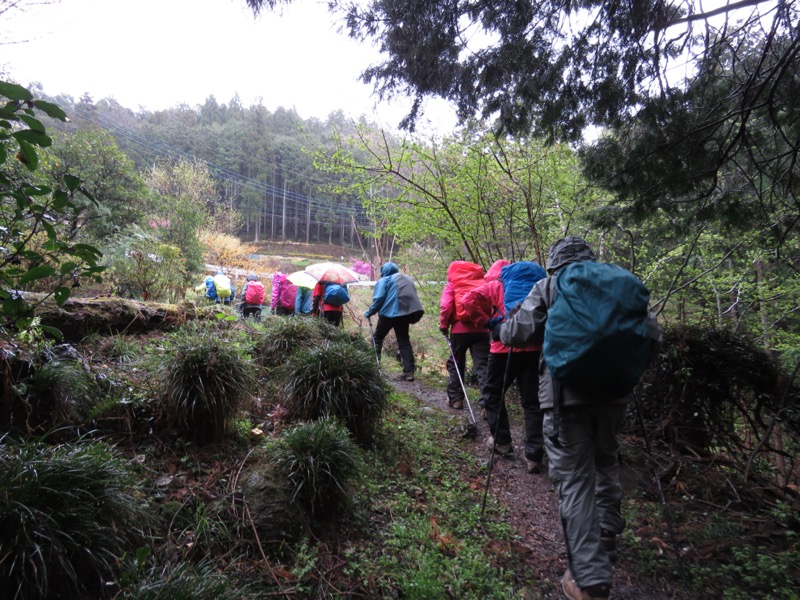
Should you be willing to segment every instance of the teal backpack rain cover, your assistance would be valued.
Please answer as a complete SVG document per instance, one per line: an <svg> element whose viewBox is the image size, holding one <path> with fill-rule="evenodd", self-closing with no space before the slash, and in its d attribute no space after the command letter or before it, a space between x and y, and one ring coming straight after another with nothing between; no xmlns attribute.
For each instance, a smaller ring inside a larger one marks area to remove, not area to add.
<svg viewBox="0 0 800 600"><path fill-rule="evenodd" d="M649 291L640 280L628 271L615 265L590 261L579 261L568 265L557 273L555 285L557 292L548 312L544 338L543 355L552 376L580 393L607 399L622 397L630 393L644 372L648 362L651 344L648 322Z"/></svg>

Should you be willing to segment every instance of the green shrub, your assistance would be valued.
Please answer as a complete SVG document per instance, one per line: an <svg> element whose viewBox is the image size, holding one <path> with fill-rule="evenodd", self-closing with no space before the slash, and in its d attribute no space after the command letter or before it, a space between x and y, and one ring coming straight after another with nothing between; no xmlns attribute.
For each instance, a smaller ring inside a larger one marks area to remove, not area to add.
<svg viewBox="0 0 800 600"><path fill-rule="evenodd" d="M374 356L362 346L342 341L324 343L319 347L299 351L289 357L285 388L287 399L287 408L290 415L300 419L310 420L330 416L340 418L360 444L370 444L387 404L387 390L379 372Z"/></svg>
<svg viewBox="0 0 800 600"><path fill-rule="evenodd" d="M3 594L13 598L78 597L98 597L120 558L144 540L150 519L144 505L134 493L137 481L122 459L105 444L97 442L59 445L50 447L37 443L17 445L3 439L0 445L0 578L3 582Z"/></svg>
<svg viewBox="0 0 800 600"><path fill-rule="evenodd" d="M173 339L168 357L157 374L165 404L168 423L179 431L183 437L200 444L221 440L231 429L236 415L243 402L250 397L254 388L254 379L251 367L246 357L238 346L215 331L208 331L190 327L179 333Z"/></svg>
<svg viewBox="0 0 800 600"><path fill-rule="evenodd" d="M338 512L349 500L350 483L360 472L361 463L358 449L350 438L346 429L335 419L325 419L299 425L285 433L269 450L277 473L289 484L291 491L290 500L314 517L324 517Z"/></svg>

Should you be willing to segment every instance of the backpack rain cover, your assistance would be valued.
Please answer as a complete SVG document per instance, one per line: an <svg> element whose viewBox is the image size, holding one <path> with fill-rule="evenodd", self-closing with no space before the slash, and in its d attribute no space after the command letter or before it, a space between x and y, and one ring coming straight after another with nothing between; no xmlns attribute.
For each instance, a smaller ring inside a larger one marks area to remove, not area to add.
<svg viewBox="0 0 800 600"><path fill-rule="evenodd" d="M651 344L648 322L649 291L639 279L623 268L610 264L591 261L579 261L566 266L555 275L556 295L548 311L543 350L544 359L553 377L581 393L606 399L623 397L630 393L644 372L648 362Z"/></svg>

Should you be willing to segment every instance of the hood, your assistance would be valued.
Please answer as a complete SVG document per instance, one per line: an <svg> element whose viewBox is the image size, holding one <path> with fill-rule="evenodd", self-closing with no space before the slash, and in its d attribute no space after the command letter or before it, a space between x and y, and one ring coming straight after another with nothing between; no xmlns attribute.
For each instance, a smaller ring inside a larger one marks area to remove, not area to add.
<svg viewBox="0 0 800 600"><path fill-rule="evenodd" d="M570 263L582 261L594 261L596 257L594 253L586 241L577 236L568 236L557 241L551 246L546 264L546 270L548 274L552 274Z"/></svg>
<svg viewBox="0 0 800 600"><path fill-rule="evenodd" d="M277 271L273 276L272 280L274 285L275 283L279 283L285 280L287 276L288 275L281 273L283 272Z"/></svg>
<svg viewBox="0 0 800 600"><path fill-rule="evenodd" d="M382 266L380 271L381 277L386 277L394 274L399 272L399 268L395 263L391 262L387 262Z"/></svg>
<svg viewBox="0 0 800 600"><path fill-rule="evenodd" d="M486 281L491 281L499 279L501 275L502 268L511 264L510 261L504 259L500 259L495 261L486 273L485 278Z"/></svg>
<svg viewBox="0 0 800 600"><path fill-rule="evenodd" d="M252 273L246 277L246 281L257 281L258 279L257 275L256 275Z"/></svg>
<svg viewBox="0 0 800 600"><path fill-rule="evenodd" d="M210 275L208 275L207 277L206 275L205 282L206 284L211 283L214 281L214 277Z"/></svg>

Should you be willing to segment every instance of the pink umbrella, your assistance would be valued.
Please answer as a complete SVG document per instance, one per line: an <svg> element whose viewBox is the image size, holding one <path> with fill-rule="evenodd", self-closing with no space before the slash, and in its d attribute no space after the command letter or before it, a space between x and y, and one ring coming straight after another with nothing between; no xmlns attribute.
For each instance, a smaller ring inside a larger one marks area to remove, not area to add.
<svg viewBox="0 0 800 600"><path fill-rule="evenodd" d="M310 265L305 268L305 272L312 276L318 281L322 281L336 283L343 285L355 282L359 280L359 275L353 270L335 262L324 262Z"/></svg>

